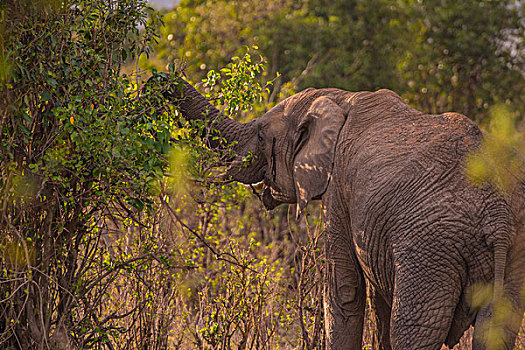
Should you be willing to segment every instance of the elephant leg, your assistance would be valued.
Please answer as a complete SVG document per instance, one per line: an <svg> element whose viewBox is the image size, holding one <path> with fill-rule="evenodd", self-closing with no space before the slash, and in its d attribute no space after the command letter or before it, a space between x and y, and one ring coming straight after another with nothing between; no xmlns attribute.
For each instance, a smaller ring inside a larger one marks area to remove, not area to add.
<svg viewBox="0 0 525 350"><path fill-rule="evenodd" d="M392 348L396 350L440 350L447 337L457 304L459 300L461 289L460 271L456 270L452 264L447 264L445 257L438 254L423 254L419 252L405 254L404 258L396 261L395 282L392 305L391 326L391 340ZM429 252L436 251L429 247Z"/></svg>
<svg viewBox="0 0 525 350"><path fill-rule="evenodd" d="M470 300L468 300L464 289L461 295L460 300L456 308L451 326L445 344L450 348L448 349L453 349L455 345L459 343L461 338L464 334L474 322L475 320L471 307L472 305Z"/></svg>
<svg viewBox="0 0 525 350"><path fill-rule="evenodd" d="M366 290L363 276L352 249L349 237L328 227L326 231L326 271L324 299L326 337L326 348L336 350L343 349L360 350L362 346L362 340L365 302L366 298Z"/></svg>
<svg viewBox="0 0 525 350"><path fill-rule="evenodd" d="M391 350L390 337L390 325L391 309L389 305L370 283L368 289L369 293L370 307L370 314L375 330L373 337L373 350Z"/></svg>

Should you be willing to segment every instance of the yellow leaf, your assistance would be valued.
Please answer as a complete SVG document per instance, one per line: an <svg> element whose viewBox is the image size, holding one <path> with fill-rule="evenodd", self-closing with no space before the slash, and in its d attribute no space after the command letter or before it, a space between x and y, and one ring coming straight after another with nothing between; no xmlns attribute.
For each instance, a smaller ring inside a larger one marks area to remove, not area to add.
<svg viewBox="0 0 525 350"><path fill-rule="evenodd" d="M70 120L71 124L74 124L74 120L75 121L73 116L71 116L69 120Z"/></svg>

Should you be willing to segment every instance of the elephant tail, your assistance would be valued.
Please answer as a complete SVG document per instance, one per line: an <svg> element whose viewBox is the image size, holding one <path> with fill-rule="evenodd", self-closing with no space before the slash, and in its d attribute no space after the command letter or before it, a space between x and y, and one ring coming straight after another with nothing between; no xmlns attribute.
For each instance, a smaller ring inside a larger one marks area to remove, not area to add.
<svg viewBox="0 0 525 350"><path fill-rule="evenodd" d="M504 286L505 270L507 255L508 248L506 244L502 242L494 243L494 280L493 303L494 308L497 302L497 301L503 297L504 293Z"/></svg>

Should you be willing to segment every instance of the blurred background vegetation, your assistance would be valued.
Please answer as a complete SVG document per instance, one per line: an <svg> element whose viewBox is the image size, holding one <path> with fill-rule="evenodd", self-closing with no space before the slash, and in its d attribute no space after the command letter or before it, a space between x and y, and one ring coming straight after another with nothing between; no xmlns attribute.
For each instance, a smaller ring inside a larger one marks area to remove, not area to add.
<svg viewBox="0 0 525 350"><path fill-rule="evenodd" d="M455 111L464 114L477 121L483 121L488 115L489 108L499 103L508 104L522 116L525 108L525 40L524 1L505 1L389 0L279 0L257 1L183 0L172 10L163 10L164 24L155 53L156 60L148 60L148 65L164 66L168 63L183 64L190 79L197 81L205 76L208 70L223 67L232 56L241 54L244 46L257 45L268 62L267 78L272 79L279 73L270 101L308 87L336 87L353 91L387 88L394 90L416 108L432 113Z"/></svg>
<svg viewBox="0 0 525 350"><path fill-rule="evenodd" d="M283 98L308 87L337 87L354 91L390 88L424 112L458 111L485 125L508 125L499 135L512 135L511 145L521 146L513 129L522 127L525 111L525 5L524 1L370 0L272 0L262 1L182 0L175 8L155 12L145 0L5 0L0 9L0 349L60 349L83 348L108 349L322 349L324 340L322 320L322 217L320 207L313 205L307 217L295 222L294 206L282 206L268 214L250 188L223 179L220 156L205 147L196 128L183 120L154 87L141 90L152 71L183 72L212 102L238 120L248 120L261 114ZM368 326L365 335L368 348L374 342ZM476 166L483 168L483 160L473 159ZM467 350L467 337L458 347Z"/></svg>

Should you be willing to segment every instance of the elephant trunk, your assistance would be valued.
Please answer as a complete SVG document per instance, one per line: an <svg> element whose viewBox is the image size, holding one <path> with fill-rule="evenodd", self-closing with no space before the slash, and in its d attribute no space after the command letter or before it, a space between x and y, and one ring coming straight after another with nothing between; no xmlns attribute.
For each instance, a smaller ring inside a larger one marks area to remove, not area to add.
<svg viewBox="0 0 525 350"><path fill-rule="evenodd" d="M254 121L246 123L241 123L223 115L218 109L209 103L208 99L201 94L190 84L180 77L176 78L173 84L166 74L158 74L149 79L145 86L155 83L165 83L165 89L162 94L178 108L185 120L199 120L204 122L203 137L208 146L215 149L223 149L231 146L234 153L237 157L231 163L228 173L236 180L245 183L254 183L262 180L265 163L263 159L256 154L257 129ZM254 160L250 168L242 164L242 158L252 153Z"/></svg>
<svg viewBox="0 0 525 350"><path fill-rule="evenodd" d="M164 92L164 96L168 98L173 104L177 105L183 117L187 120L202 120L205 124L205 137L206 141L211 148L219 148L236 143L235 150L241 150L243 141L246 137L245 134L250 133L251 123L243 124L225 116L215 107L209 103L208 99L202 95L190 84L182 78L178 78L175 85ZM168 78L163 75L159 78L167 82ZM151 77L147 84L153 79L157 79L158 76ZM221 137L225 140L225 144L221 143Z"/></svg>
<svg viewBox="0 0 525 350"><path fill-rule="evenodd" d="M176 102L182 115L188 120L204 120L209 128L207 140L211 148L216 148L221 146L220 137L224 138L226 144L230 145L237 141L237 145L234 145L235 150L238 151L242 148L242 144L247 132L251 128L251 123L243 124L237 121L222 115L218 109L211 105L207 98L203 96L190 84L181 78L182 84L182 88L180 97Z"/></svg>

